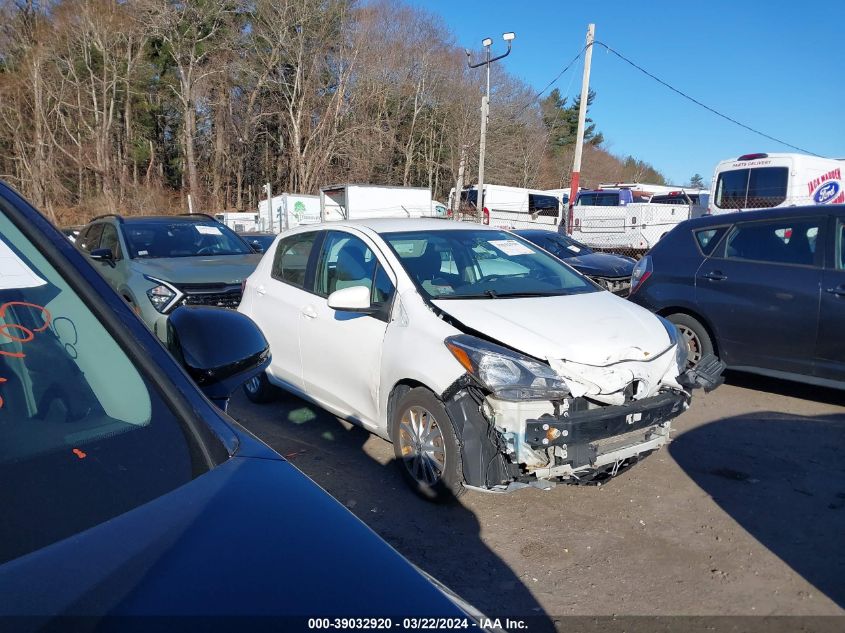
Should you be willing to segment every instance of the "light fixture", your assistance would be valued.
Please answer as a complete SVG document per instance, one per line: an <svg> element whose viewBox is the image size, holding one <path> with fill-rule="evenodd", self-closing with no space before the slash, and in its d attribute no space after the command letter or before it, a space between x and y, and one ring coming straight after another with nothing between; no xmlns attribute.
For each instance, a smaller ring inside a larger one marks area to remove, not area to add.
<svg viewBox="0 0 845 633"><path fill-rule="evenodd" d="M509 42L515 39L515 33L513 32L507 32L503 34L503 40Z"/></svg>
<svg viewBox="0 0 845 633"><path fill-rule="evenodd" d="M490 37L483 39L482 44L483 46L487 47L491 46L493 42L492 38L488 38Z"/></svg>

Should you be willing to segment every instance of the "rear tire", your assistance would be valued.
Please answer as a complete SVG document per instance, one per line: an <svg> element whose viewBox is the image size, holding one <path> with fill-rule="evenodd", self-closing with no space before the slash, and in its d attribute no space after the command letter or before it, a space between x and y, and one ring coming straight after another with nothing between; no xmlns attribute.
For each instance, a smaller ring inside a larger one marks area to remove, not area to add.
<svg viewBox="0 0 845 633"><path fill-rule="evenodd" d="M434 394L425 388L417 387L405 393L393 407L390 423L390 434L398 466L406 480L414 491L426 500L437 502L445 502L456 498L465 492L460 447L453 425L444 406Z"/></svg>
<svg viewBox="0 0 845 633"><path fill-rule="evenodd" d="M250 401L254 403L261 404L268 403L276 400L279 394L279 389L268 380L265 372L261 372L259 375L252 378L243 384L243 389L245 394Z"/></svg>
<svg viewBox="0 0 845 633"><path fill-rule="evenodd" d="M698 320L691 316L683 313L676 313L665 317L677 326L683 338L687 341L689 353L686 370L695 367L702 358L709 354L715 355L715 349L711 338L707 330Z"/></svg>

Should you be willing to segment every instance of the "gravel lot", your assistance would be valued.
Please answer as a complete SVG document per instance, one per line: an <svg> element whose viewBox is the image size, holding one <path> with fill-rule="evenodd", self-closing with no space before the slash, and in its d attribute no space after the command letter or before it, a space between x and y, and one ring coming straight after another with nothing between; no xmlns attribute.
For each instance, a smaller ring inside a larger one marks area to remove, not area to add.
<svg viewBox="0 0 845 633"><path fill-rule="evenodd" d="M416 498L401 479L388 443L288 394L270 405L252 405L239 392L233 400L230 414L311 477L419 567L443 581L490 616L564 615L844 615L845 605L845 393L737 374L730 374L728 383L709 395L697 393L690 410L675 422L672 443L602 487L559 486L547 492L531 488L506 495L469 492L451 506L436 506Z"/></svg>

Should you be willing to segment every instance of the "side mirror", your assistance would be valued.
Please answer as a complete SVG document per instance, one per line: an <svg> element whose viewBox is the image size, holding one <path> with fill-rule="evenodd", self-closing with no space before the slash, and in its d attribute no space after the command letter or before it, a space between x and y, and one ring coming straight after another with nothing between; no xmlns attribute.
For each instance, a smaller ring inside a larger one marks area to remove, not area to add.
<svg viewBox="0 0 845 633"><path fill-rule="evenodd" d="M106 263L113 267L115 266L115 261L114 254L111 249L107 248L99 248L91 251L89 254L92 259Z"/></svg>
<svg viewBox="0 0 845 633"><path fill-rule="evenodd" d="M254 252L259 254L264 252L264 249L260 243L256 241L251 241L253 242L249 242L249 245L253 251Z"/></svg>
<svg viewBox="0 0 845 633"><path fill-rule="evenodd" d="M219 407L225 411L231 393L246 381L258 375L266 369L270 361L269 345L257 325L247 316L230 309L199 306L180 306L170 314L167 323L167 347L206 395Z"/></svg>
<svg viewBox="0 0 845 633"><path fill-rule="evenodd" d="M341 311L364 312L371 310L370 294L370 289L365 286L353 286L337 290L329 295L327 301L329 307L335 310Z"/></svg>

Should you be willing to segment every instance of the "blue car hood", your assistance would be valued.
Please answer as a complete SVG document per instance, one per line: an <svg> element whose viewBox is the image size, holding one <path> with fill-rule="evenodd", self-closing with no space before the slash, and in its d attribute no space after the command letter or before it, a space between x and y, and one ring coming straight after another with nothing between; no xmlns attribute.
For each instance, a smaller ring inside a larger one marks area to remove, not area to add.
<svg viewBox="0 0 845 633"><path fill-rule="evenodd" d="M0 615L28 615L121 616L136 615L271 616L456 616L464 614L446 596L370 529L287 461L260 457L235 457L166 495L86 531L0 566Z"/></svg>
<svg viewBox="0 0 845 633"><path fill-rule="evenodd" d="M567 263L583 274L591 276L612 277L630 277L635 263L632 259L607 253L589 253L584 255L569 257L564 260Z"/></svg>

